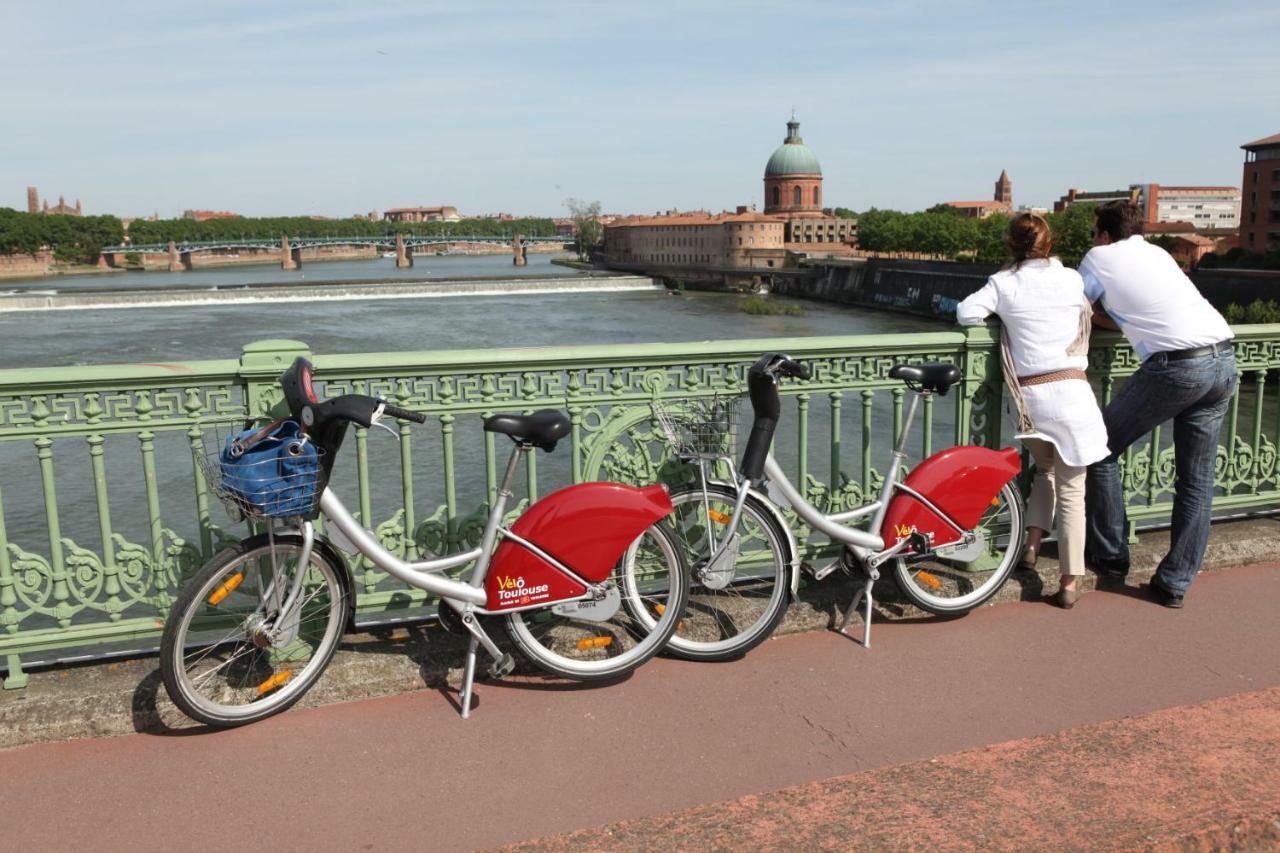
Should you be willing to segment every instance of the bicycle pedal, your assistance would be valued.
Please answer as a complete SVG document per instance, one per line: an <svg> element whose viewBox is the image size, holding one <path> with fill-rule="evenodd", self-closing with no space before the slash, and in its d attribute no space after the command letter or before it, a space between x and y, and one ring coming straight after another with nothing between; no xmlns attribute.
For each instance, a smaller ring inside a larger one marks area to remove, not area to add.
<svg viewBox="0 0 1280 853"><path fill-rule="evenodd" d="M488 669L488 673L492 678L499 679L503 679L510 675L515 671L516 661L512 654L507 653L491 663Z"/></svg>
<svg viewBox="0 0 1280 853"><path fill-rule="evenodd" d="M816 569L809 565L809 570L811 575L815 581L820 581L824 579L837 569L841 568L840 561L834 561L823 567Z"/></svg>

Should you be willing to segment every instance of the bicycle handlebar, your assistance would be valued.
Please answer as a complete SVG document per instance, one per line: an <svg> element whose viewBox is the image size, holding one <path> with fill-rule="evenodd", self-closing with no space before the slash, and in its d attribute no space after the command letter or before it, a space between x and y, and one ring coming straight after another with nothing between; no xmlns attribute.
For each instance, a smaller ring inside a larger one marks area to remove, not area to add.
<svg viewBox="0 0 1280 853"><path fill-rule="evenodd" d="M383 410L384 414L397 419L409 421L420 424L426 422L426 417L422 414L398 407L388 403L384 403Z"/></svg>

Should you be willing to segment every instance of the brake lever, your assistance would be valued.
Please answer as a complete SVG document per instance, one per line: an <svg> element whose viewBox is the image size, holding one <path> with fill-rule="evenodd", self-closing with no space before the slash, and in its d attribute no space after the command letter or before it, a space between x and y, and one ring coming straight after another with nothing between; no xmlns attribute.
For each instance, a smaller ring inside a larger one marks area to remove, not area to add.
<svg viewBox="0 0 1280 853"><path fill-rule="evenodd" d="M380 428L388 432L398 441L400 440L400 435L398 431L388 424L382 422L381 417L384 411L385 405L385 401L379 400L378 405L370 419L370 426Z"/></svg>

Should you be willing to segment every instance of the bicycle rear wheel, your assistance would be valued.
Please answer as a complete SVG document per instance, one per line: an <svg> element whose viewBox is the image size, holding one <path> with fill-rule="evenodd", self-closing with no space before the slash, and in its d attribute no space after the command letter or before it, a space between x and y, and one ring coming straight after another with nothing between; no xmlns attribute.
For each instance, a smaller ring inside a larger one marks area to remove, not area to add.
<svg viewBox="0 0 1280 853"><path fill-rule="evenodd" d="M995 595L1011 574L1020 553L1024 534L1021 499L1013 484L1008 482L1002 489L974 528L985 545L980 554L965 560L947 559L945 555L911 563L901 558L895 560L894 580L905 597L922 609L935 614L944 615L965 613L979 606Z"/></svg>
<svg viewBox="0 0 1280 853"><path fill-rule="evenodd" d="M709 562L714 548L722 543L738 499L733 487L709 483L705 491L696 485L673 490L671 497L675 509L669 521L683 550L683 556L693 575L688 607L666 649L675 657L703 661L722 661L738 658L769 637L783 618L788 607L792 577L790 545L767 506L752 494L744 503L735 542L713 566ZM638 612L635 617L642 622L653 619L650 613Z"/></svg>
<svg viewBox="0 0 1280 853"><path fill-rule="evenodd" d="M556 605L507 614L505 620L508 633L518 648L542 670L566 678L585 681L614 679L630 672L661 650L672 635L685 608L688 594L688 577L674 537L659 522L649 527L631 544L606 582L611 596L588 611L579 611L574 604L562 608ZM651 617L642 621L635 616L641 612Z"/></svg>
<svg viewBox="0 0 1280 853"><path fill-rule="evenodd" d="M303 696L328 665L340 641L348 611L347 590L340 568L316 546L306 567L298 564L303 541L301 535L278 533L271 540L263 533L217 553L184 587L168 616L162 638L160 668L165 688L175 705L192 719L212 726L231 727L258 721L286 709ZM304 573L295 605L286 613L281 612L300 570Z"/></svg>

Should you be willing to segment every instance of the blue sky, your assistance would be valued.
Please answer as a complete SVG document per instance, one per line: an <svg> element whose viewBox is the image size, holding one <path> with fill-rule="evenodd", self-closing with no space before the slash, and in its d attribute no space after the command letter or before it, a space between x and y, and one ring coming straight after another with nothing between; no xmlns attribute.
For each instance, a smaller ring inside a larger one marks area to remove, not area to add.
<svg viewBox="0 0 1280 853"><path fill-rule="evenodd" d="M783 137L792 107L824 169L827 204L919 209L944 199L987 198L1002 167L1013 179L1015 203L1046 205L1071 186L1102 190L1139 182L1239 185L1243 143L1280 131L1280 2L917 2L721 3L323 2L4 2L0 3L0 85L4 93L0 145L0 205L23 209L29 183L49 197L81 198L88 213L179 215L184 208L228 209L249 215L317 213L338 216L397 206L451 204L466 213L561 214L566 196L600 201L606 211L637 212L760 203L764 162Z"/></svg>

